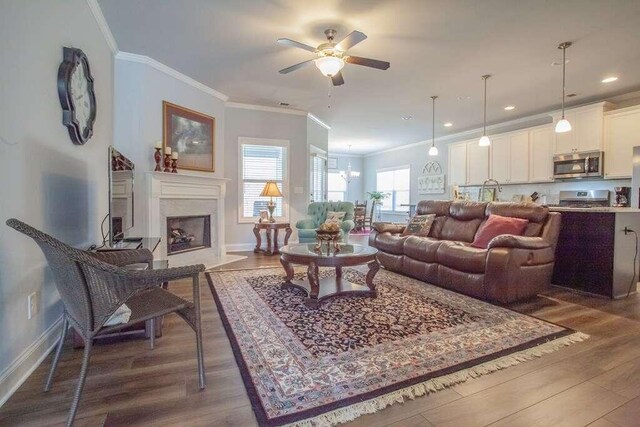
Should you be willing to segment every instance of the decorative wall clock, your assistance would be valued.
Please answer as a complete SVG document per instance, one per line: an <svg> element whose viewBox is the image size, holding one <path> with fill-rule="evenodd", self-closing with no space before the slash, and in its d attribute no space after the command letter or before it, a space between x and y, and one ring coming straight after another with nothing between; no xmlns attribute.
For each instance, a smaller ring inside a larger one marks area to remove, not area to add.
<svg viewBox="0 0 640 427"><path fill-rule="evenodd" d="M82 50L75 48L63 47L63 60L59 67L57 81L59 98L63 112L63 123L68 129L71 140L76 144L83 145L90 139L93 133L93 126L96 116L96 102L94 90L94 82L91 75L87 57Z"/></svg>

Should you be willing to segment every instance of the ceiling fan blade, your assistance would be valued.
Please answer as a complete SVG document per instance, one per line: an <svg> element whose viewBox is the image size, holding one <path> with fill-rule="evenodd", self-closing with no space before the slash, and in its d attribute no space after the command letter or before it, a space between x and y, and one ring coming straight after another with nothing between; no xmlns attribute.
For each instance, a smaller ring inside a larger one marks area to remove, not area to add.
<svg viewBox="0 0 640 427"><path fill-rule="evenodd" d="M335 46L336 48L344 52L350 48L361 42L367 38L365 34L359 31L353 31Z"/></svg>
<svg viewBox="0 0 640 427"><path fill-rule="evenodd" d="M333 86L339 86L344 84L344 80L342 75L341 72L338 72L337 74L331 77L331 81L332 79Z"/></svg>
<svg viewBox="0 0 640 427"><path fill-rule="evenodd" d="M288 67L280 70L279 71L280 74L286 74L308 65L314 61L314 59L311 59Z"/></svg>
<svg viewBox="0 0 640 427"><path fill-rule="evenodd" d="M276 41L280 44L287 46L300 48L311 52L317 52L316 48L296 41L286 38L281 38Z"/></svg>
<svg viewBox="0 0 640 427"><path fill-rule="evenodd" d="M366 58L354 56L348 56L343 60L348 63L365 66L383 70L387 69L391 66L389 62Z"/></svg>

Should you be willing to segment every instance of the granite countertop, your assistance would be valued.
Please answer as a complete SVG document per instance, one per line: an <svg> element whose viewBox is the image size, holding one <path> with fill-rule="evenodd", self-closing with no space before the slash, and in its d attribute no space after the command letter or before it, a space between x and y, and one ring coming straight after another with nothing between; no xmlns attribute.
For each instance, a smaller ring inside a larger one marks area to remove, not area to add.
<svg viewBox="0 0 640 427"><path fill-rule="evenodd" d="M550 211L561 212L575 212L598 213L640 213L640 209L636 208L626 207L600 207L584 208L566 207L550 206L549 209Z"/></svg>

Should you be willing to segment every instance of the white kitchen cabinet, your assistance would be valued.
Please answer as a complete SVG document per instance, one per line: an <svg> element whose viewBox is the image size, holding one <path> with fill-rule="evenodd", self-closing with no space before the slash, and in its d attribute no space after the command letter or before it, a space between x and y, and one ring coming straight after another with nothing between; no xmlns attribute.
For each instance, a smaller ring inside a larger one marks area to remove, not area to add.
<svg viewBox="0 0 640 427"><path fill-rule="evenodd" d="M492 138L490 151L491 153L491 177L501 183L507 184L512 183L526 183L529 178L529 172L528 151L529 139L528 130L497 135Z"/></svg>
<svg viewBox="0 0 640 427"><path fill-rule="evenodd" d="M510 140L509 136L505 135L498 135L491 138L491 146L490 150L491 154L491 177L501 183L507 183L509 178L509 172L510 152L509 148Z"/></svg>
<svg viewBox="0 0 640 427"><path fill-rule="evenodd" d="M603 131L604 113L612 109L614 104L606 102L599 103L573 109L566 110L565 117L570 123L572 127L571 131L563 133L554 133L555 137L555 154L568 154L581 152L600 151L604 150L604 138ZM561 118L560 112L553 115L554 121L554 129L556 124Z"/></svg>
<svg viewBox="0 0 640 427"><path fill-rule="evenodd" d="M481 185L489 176L489 147L483 147L478 145L478 140L475 139L467 142L467 185Z"/></svg>
<svg viewBox="0 0 640 427"><path fill-rule="evenodd" d="M450 185L457 185L459 186L467 184L467 143L456 143L448 145L448 161L449 179Z"/></svg>
<svg viewBox="0 0 640 427"><path fill-rule="evenodd" d="M633 147L640 145L640 107L635 106L610 112L605 115L604 122L605 160L604 171L606 179L627 178L631 178L633 166L632 163Z"/></svg>
<svg viewBox="0 0 640 427"><path fill-rule="evenodd" d="M554 129L552 125L548 125L530 129L529 134L529 182L553 182L553 166L554 144Z"/></svg>

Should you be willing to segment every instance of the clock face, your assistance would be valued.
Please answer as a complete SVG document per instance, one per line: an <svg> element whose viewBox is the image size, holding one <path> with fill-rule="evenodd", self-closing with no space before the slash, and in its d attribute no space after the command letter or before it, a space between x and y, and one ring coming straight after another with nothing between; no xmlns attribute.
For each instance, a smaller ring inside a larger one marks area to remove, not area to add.
<svg viewBox="0 0 640 427"><path fill-rule="evenodd" d="M90 73L88 60L85 54L79 49L64 47L64 59L58 70L58 92L63 112L63 124L67 127L72 141L77 144L84 144L90 139L93 133L93 125L96 115L96 102L93 87L93 79Z"/></svg>

